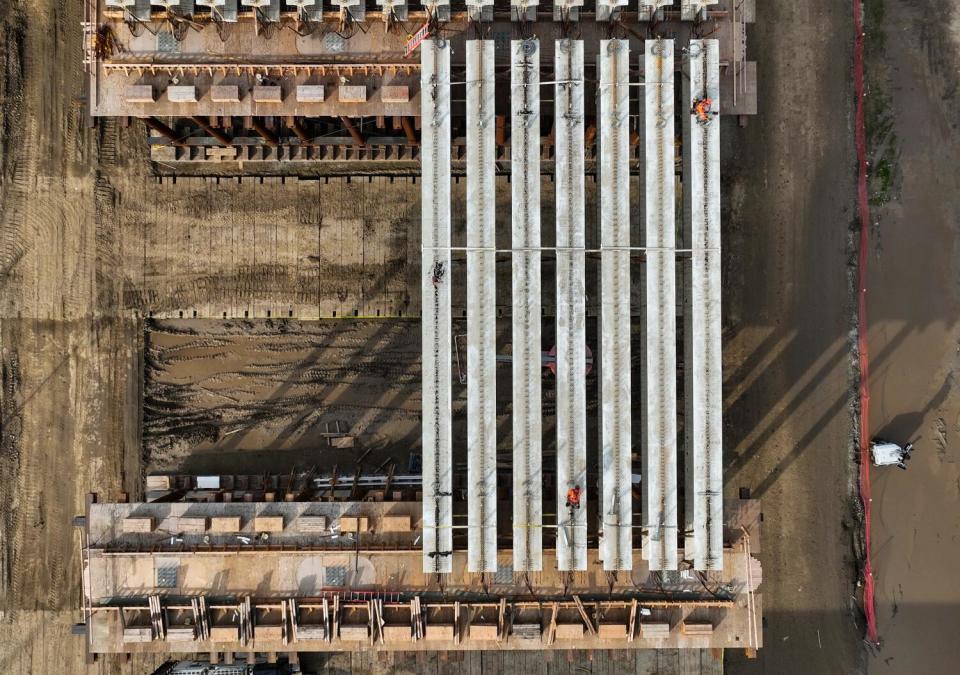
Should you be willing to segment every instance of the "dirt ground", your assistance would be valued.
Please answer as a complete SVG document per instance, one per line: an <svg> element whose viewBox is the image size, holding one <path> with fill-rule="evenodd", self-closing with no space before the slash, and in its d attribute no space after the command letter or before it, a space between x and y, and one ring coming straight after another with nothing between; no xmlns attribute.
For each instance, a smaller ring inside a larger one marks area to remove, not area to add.
<svg viewBox="0 0 960 675"><path fill-rule="evenodd" d="M420 332L418 322L392 319L387 321L352 320L317 323L282 320L225 322L194 320L150 323L147 336L143 442L147 470L218 474L229 467L232 473L288 472L300 468L341 466L350 474L358 455L364 455L367 472L391 460L401 474L407 471L407 456L420 446ZM355 439L356 448L337 450L328 446L326 434L339 429Z"/></svg>
<svg viewBox="0 0 960 675"><path fill-rule="evenodd" d="M849 2L810 0L803 2L760 2L750 41L751 55L758 60L759 113L742 131L729 124L724 137L726 195L724 228L725 403L726 489L730 496L742 485L762 500L764 515L764 647L752 662L736 652L727 653L728 673L856 673L863 668L855 596L853 481L851 334L853 313L850 259L855 249L850 234L855 215L855 158L852 127L852 14Z"/></svg>
<svg viewBox="0 0 960 675"><path fill-rule="evenodd" d="M370 201L380 187L319 187L303 195L283 181L229 186L235 198L216 215L197 207L214 183L156 183L143 159L142 127L124 129L111 120L90 129L84 122L78 3L61 0L11 0L0 4L0 346L2 365L0 469L2 593L0 665L10 673L144 673L155 664L105 659L84 670L82 639L68 634L79 615L78 549L70 518L82 511L86 491L138 493L141 473L141 382L146 309L177 318L180 311L210 316L248 304L255 313L275 312L392 314L417 302L407 294L410 271L384 252L419 244L390 238L391 215L371 211L367 220L337 220L329 241L312 251L290 248L296 235L271 232L269 219L289 219L316 228L313 212L278 208L284 194L309 203L325 190L351 190L348 201ZM725 397L728 497L744 485L764 501L764 567L765 647L756 661L728 655L729 672L851 673L867 668L856 622L850 349L854 204L851 63L852 19L848 2L771 0L759 4L749 47L760 68L760 114L744 129L725 124ZM871 68L883 63L887 108L893 135L873 139L879 177L876 237L870 291L874 426L878 433L918 440L910 472L876 472L876 559L883 649L868 662L876 672L937 671L958 649L947 633L957 617L955 568L960 490L956 460L960 410L953 388L957 357L957 116L947 103L956 96L958 29L948 0L886 2L885 49L872 52ZM340 284L325 288L307 269L345 237L372 236L369 256L338 265ZM213 259L209 233L239 240L251 259Z"/></svg>
<svg viewBox="0 0 960 675"><path fill-rule="evenodd" d="M882 647L869 655L870 673L945 672L960 662L960 586L953 580L960 560L960 315L960 176L955 165L960 154L960 113L957 108L960 79L960 16L951 0L872 0L868 5L870 92L873 216L872 247L867 290L871 362L871 433L901 443L914 441L915 453L906 473L893 468L873 469L874 511L873 551L877 585L878 626Z"/></svg>

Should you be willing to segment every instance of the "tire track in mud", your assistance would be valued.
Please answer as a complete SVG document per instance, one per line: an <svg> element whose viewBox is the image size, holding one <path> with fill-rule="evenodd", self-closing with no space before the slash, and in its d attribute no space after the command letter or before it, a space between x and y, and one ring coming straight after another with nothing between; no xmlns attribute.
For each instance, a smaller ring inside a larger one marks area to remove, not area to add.
<svg viewBox="0 0 960 675"><path fill-rule="evenodd" d="M200 332L177 321L152 323L147 333L146 376L143 419L145 461L154 465L177 465L199 447L235 451L241 444L234 441L252 432L276 449L325 444L320 435L324 422L340 421L368 440L404 439L419 421L420 403L419 326L411 323L339 322L322 326L283 321L269 322L273 332L263 335L267 322L238 322L261 335L252 337L232 322L203 322L210 332Z"/></svg>

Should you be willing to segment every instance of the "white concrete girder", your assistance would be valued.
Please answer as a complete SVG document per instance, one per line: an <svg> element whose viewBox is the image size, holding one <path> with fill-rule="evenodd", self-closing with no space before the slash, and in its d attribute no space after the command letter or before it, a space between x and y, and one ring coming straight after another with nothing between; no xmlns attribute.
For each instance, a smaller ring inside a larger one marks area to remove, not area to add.
<svg viewBox="0 0 960 675"><path fill-rule="evenodd" d="M628 6L628 0L597 0L596 9L596 21L608 21L617 18L622 7Z"/></svg>
<svg viewBox="0 0 960 675"><path fill-rule="evenodd" d="M662 18L662 11L664 7L668 7L672 5L674 0L639 0L638 7L638 19L642 21L648 21L655 17Z"/></svg>
<svg viewBox="0 0 960 675"><path fill-rule="evenodd" d="M468 40L466 44L467 182L467 371L468 537L468 571L473 572L495 572L497 568L497 507L496 338L495 167L495 111L494 42L490 40Z"/></svg>
<svg viewBox="0 0 960 675"><path fill-rule="evenodd" d="M510 4L511 8L511 19L514 21L532 21L536 20L537 7L539 3L538 0L511 0Z"/></svg>
<svg viewBox="0 0 960 675"><path fill-rule="evenodd" d="M644 94L643 143L645 174L645 197L644 222L646 257L644 280L644 380L642 389L644 517L645 532L643 554L652 570L675 570L678 566L677 493L676 294L676 251L674 125L674 40L646 40L643 70L645 75Z"/></svg>
<svg viewBox="0 0 960 675"><path fill-rule="evenodd" d="M598 121L600 144L599 170L600 184L600 249L601 340L600 359L601 395L601 556L606 570L632 570L632 529L633 521L631 456L632 452L630 262L629 81L629 43L625 40L603 40L598 57Z"/></svg>
<svg viewBox="0 0 960 675"><path fill-rule="evenodd" d="M708 6L718 4L719 0L681 0L681 21L694 21L698 18L706 18Z"/></svg>
<svg viewBox="0 0 960 675"><path fill-rule="evenodd" d="M557 563L559 570L586 570L587 560L586 387L585 285L584 136L584 67L583 40L556 40L555 44L556 198L556 349L557 499L558 504ZM580 509L563 508L568 490L578 486L582 489Z"/></svg>
<svg viewBox="0 0 960 675"><path fill-rule="evenodd" d="M575 21L579 19L579 12L583 5L583 0L556 0L553 4L553 17L554 21Z"/></svg>
<svg viewBox="0 0 960 675"><path fill-rule="evenodd" d="M380 6L384 12L392 12L396 19L403 21L407 20L408 14L408 4L407 0L376 0L378 6Z"/></svg>
<svg viewBox="0 0 960 675"><path fill-rule="evenodd" d="M429 38L421 46L421 75L422 129L421 133L422 197L422 401L423 540L424 572L449 573L452 569L452 451L451 428L452 403L450 251L451 237L450 183L451 179L450 98L450 47L447 41Z"/></svg>
<svg viewBox="0 0 960 675"><path fill-rule="evenodd" d="M688 52L688 77L684 78L683 115L686 142L684 146L684 218L686 243L692 250L690 260L685 267L685 438L685 528L686 532L685 555L698 570L721 570L723 562L722 389L720 186L720 137L719 44L717 40L692 40ZM697 102L711 100L707 121L701 120L695 110Z"/></svg>
<svg viewBox="0 0 960 675"><path fill-rule="evenodd" d="M511 129L512 215L513 373L513 545L514 569L518 571L538 571L542 569L542 500L541 313L540 207L540 46L537 39L511 40Z"/></svg>

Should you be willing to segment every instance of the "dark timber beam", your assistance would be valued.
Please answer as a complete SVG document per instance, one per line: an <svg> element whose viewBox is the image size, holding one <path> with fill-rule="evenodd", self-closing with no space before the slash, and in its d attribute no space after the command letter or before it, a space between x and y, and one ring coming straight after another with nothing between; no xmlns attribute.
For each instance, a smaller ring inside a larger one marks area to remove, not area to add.
<svg viewBox="0 0 960 675"><path fill-rule="evenodd" d="M302 145L313 145L313 141L300 121L295 117L289 115L286 119L286 124L294 133L298 138Z"/></svg>
<svg viewBox="0 0 960 675"><path fill-rule="evenodd" d="M409 145L414 146L418 145L418 139L411 118L405 116L401 118L401 124L404 132L405 132L407 139Z"/></svg>
<svg viewBox="0 0 960 675"><path fill-rule="evenodd" d="M223 145L228 146L232 146L232 139L226 134L212 126L206 118L198 116L191 116L191 120L200 127L203 131Z"/></svg>
<svg viewBox="0 0 960 675"><path fill-rule="evenodd" d="M253 116L251 123L252 128L263 138L267 145L273 147L277 147L279 144L279 137L273 132L266 127L261 119Z"/></svg>
<svg viewBox="0 0 960 675"><path fill-rule="evenodd" d="M361 133L353 124L349 117L345 116L340 116L340 119L346 129L350 134L355 144L361 146L365 146L367 145L366 141Z"/></svg>
<svg viewBox="0 0 960 675"><path fill-rule="evenodd" d="M170 144L179 147L186 147L186 143L178 137L174 131L167 125L153 117L145 117L141 119L147 127L155 131L168 140Z"/></svg>

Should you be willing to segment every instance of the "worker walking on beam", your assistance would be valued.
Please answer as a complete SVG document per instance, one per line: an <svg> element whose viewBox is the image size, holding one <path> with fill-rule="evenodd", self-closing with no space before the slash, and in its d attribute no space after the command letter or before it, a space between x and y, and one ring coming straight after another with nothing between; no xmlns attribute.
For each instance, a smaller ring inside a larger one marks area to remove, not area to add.
<svg viewBox="0 0 960 675"><path fill-rule="evenodd" d="M697 123L701 125L706 125L711 121L712 117L718 115L713 109L713 100L707 96L702 98L697 99L694 103L693 110L690 112L697 117Z"/></svg>

